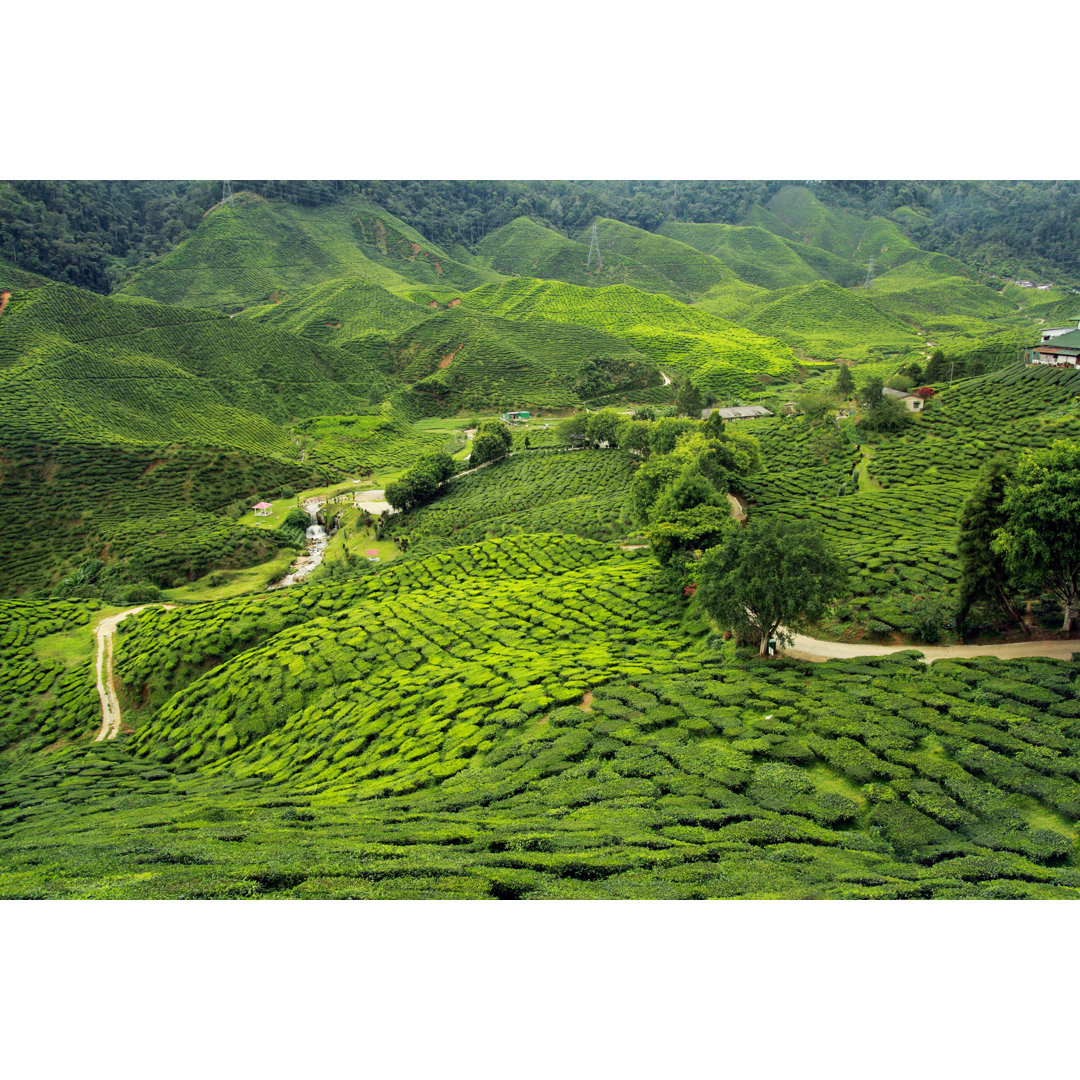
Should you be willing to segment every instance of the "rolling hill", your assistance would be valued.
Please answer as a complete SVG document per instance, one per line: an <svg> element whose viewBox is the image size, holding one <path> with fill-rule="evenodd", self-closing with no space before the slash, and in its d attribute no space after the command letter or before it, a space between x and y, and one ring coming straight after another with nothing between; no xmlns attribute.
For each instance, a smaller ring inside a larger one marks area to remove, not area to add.
<svg viewBox="0 0 1080 1080"><path fill-rule="evenodd" d="M620 285L591 289L554 282L519 279L506 284L483 286L462 297L462 310L483 312L516 321L541 320L584 325L621 337L654 363L692 379L700 388L721 395L746 393L760 386L757 374L789 378L795 371L796 360L787 346L667 297Z"/></svg>
<svg viewBox="0 0 1080 1080"><path fill-rule="evenodd" d="M349 277L388 288L404 288L417 283L449 283L464 290L499 277L494 273L458 262L391 215L361 199L351 198L320 207L300 207L241 191L229 202L209 210L194 234L162 258L138 270L118 292L168 303L233 311L255 304L266 302L329 279Z"/></svg>

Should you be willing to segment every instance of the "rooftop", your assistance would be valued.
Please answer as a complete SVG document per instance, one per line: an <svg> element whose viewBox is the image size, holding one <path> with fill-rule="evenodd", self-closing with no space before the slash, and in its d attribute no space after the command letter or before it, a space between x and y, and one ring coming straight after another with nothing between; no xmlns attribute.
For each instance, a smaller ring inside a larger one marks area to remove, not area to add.
<svg viewBox="0 0 1080 1080"><path fill-rule="evenodd" d="M918 396L906 391L902 391L889 387L883 387L883 394L888 396L903 399Z"/></svg>
<svg viewBox="0 0 1080 1080"><path fill-rule="evenodd" d="M775 415L770 411L761 405L753 406L733 407L714 409L702 409L702 418L706 419L714 412L718 413L724 420L761 417Z"/></svg>
<svg viewBox="0 0 1080 1080"><path fill-rule="evenodd" d="M1063 348L1070 349L1080 349L1080 330L1075 329L1067 333L1057 335L1045 343L1043 347L1055 350Z"/></svg>

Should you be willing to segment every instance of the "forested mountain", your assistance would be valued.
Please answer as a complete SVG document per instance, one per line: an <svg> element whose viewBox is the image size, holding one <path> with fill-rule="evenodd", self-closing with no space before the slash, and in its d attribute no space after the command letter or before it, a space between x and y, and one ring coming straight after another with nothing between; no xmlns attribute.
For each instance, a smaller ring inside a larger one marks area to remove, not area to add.
<svg viewBox="0 0 1080 1080"><path fill-rule="evenodd" d="M925 250L947 254L996 273L1047 278L1057 283L1080 281L1080 181L355 181L235 180L230 187L304 207L321 207L347 196L367 198L421 233L433 244L474 250L489 234L523 216L573 238L600 216L650 231L667 230L676 223L755 225L792 240L798 232L773 203L783 190L803 187L828 209L859 217L886 219L912 243ZM222 198L222 181L9 181L0 183L0 256L25 270L105 293L125 281L142 261L163 255L194 230L202 214Z"/></svg>

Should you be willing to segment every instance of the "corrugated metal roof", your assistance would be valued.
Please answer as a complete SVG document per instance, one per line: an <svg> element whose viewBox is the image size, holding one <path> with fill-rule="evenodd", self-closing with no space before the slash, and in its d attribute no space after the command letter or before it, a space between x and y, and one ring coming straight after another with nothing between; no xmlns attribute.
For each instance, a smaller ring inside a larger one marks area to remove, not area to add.
<svg viewBox="0 0 1080 1080"><path fill-rule="evenodd" d="M1059 348L1080 349L1080 330L1072 330L1071 332L1054 336L1043 344L1043 348L1057 349Z"/></svg>
<svg viewBox="0 0 1080 1080"><path fill-rule="evenodd" d="M899 399L918 396L905 391L901 391L890 387L883 387L883 394L892 397L901 398Z"/></svg>
<svg viewBox="0 0 1080 1080"><path fill-rule="evenodd" d="M762 406L753 406L731 407L715 409L707 409L702 411L702 417L706 419L714 412L718 413L723 420L760 417L774 415L771 411Z"/></svg>

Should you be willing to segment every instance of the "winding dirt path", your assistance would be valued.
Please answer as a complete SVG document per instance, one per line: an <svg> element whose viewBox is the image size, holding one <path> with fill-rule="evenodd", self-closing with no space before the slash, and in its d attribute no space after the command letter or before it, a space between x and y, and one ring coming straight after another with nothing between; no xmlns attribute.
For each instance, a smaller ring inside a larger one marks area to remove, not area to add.
<svg viewBox="0 0 1080 1080"><path fill-rule="evenodd" d="M672 380L664 371L660 370L661 375L663 380L663 385L666 386L671 385Z"/></svg>
<svg viewBox="0 0 1080 1080"><path fill-rule="evenodd" d="M102 726L94 741L110 740L115 738L119 731L122 717L118 698L115 688L113 672L113 641L118 624L129 616L150 607L160 606L166 609L176 608L175 604L154 605L146 604L103 619L96 626L94 632L98 644L96 668L97 688L102 710Z"/></svg>
<svg viewBox="0 0 1080 1080"><path fill-rule="evenodd" d="M912 650L920 651L923 662L929 664L942 659L963 659L987 656L1002 659L1012 659L1028 657L1042 657L1069 660L1074 652L1080 651L1080 640L1041 641L983 645L929 646L882 646L851 644L820 640L796 633L792 646L782 652L785 657L813 662L883 655Z"/></svg>

